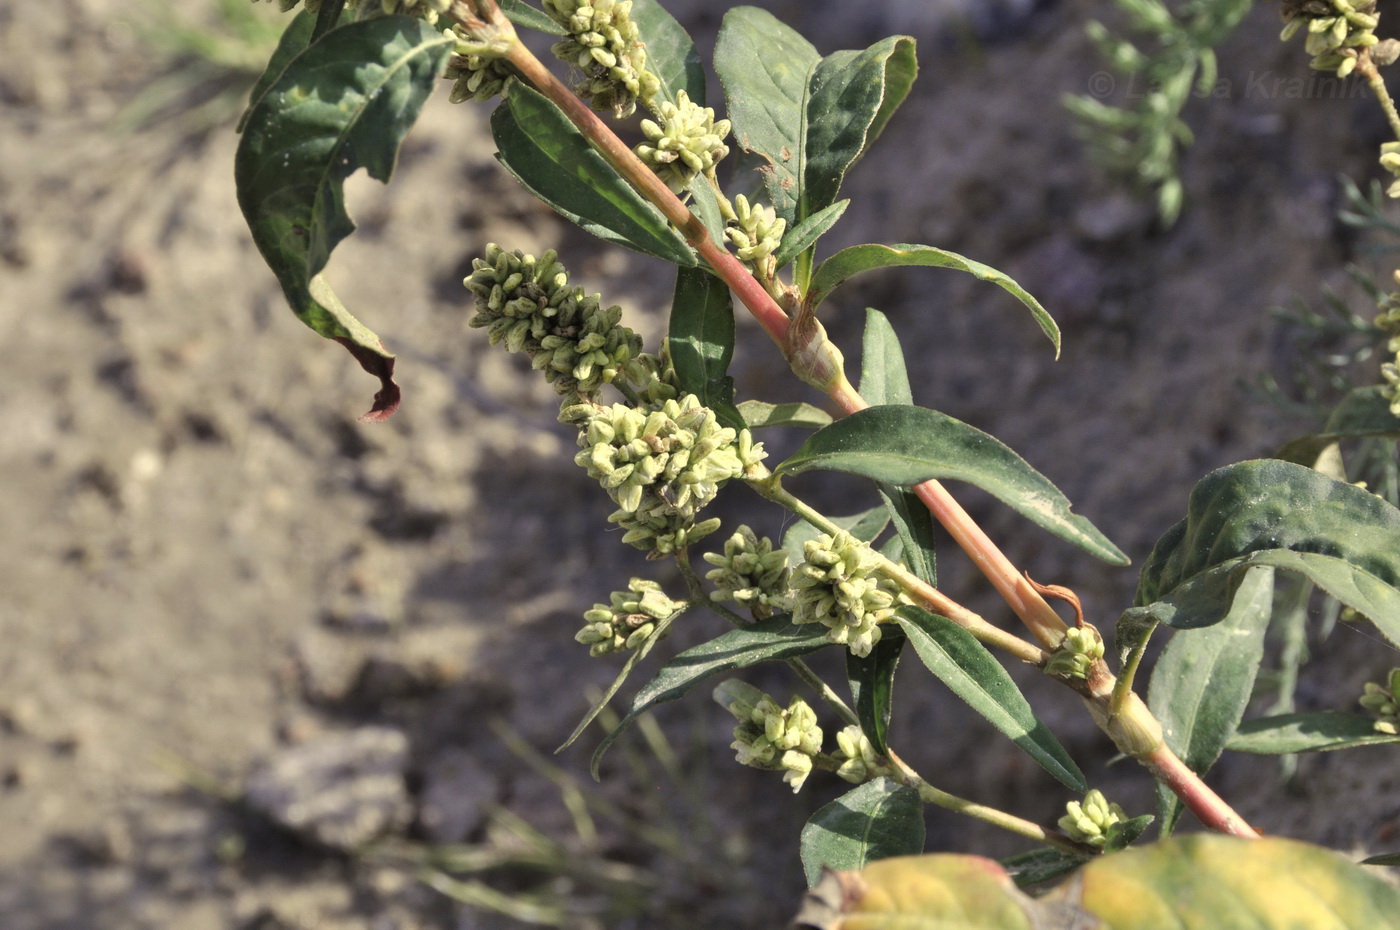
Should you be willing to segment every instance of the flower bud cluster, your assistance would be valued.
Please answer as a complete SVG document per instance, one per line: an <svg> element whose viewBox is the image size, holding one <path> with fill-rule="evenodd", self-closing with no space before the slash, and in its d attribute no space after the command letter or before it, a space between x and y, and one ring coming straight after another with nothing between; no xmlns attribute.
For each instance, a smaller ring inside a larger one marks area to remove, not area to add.
<svg viewBox="0 0 1400 930"><path fill-rule="evenodd" d="M620 323L620 307L602 308L598 295L586 296L581 287L569 287L567 273L551 249L538 258L518 251L508 252L491 243L484 259L474 259L472 274L463 281L476 297L477 314L469 320L469 326L486 328L491 344L504 344L508 351L527 353L535 370L541 370L559 394L589 396L617 377L619 371L640 352L641 337Z"/></svg>
<svg viewBox="0 0 1400 930"><path fill-rule="evenodd" d="M891 771L859 726L852 725L846 727L836 735L838 749L834 756L840 764L836 771L837 775L846 781L858 784L870 779L886 774Z"/></svg>
<svg viewBox="0 0 1400 930"><path fill-rule="evenodd" d="M657 108L657 121L643 120L639 126L647 139L633 150L667 185L672 192L681 193L698 174L709 171L730 151L723 141L732 128L729 120L716 121L714 109L693 103L685 91L680 90L675 104L663 101Z"/></svg>
<svg viewBox="0 0 1400 930"><path fill-rule="evenodd" d="M1381 373L1386 383L1383 390L1389 400L1391 413L1400 417L1400 290L1384 296L1378 304L1379 313L1374 323L1389 336L1388 350L1393 356L1392 360L1381 364ZM1400 180L1390 188L1391 196L1400 196ZM1395 282L1400 286L1400 269L1394 272ZM1390 143L1395 146L1400 150L1400 144ZM1400 151L1396 156L1400 160Z"/></svg>
<svg viewBox="0 0 1400 930"><path fill-rule="evenodd" d="M685 601L676 601L667 596L656 582L639 578L631 578L627 591L613 592L610 596L610 604L597 604L584 614L585 625L575 636L576 641L590 647L590 655L595 657L614 652L637 649L654 634L658 622L668 619L686 606Z"/></svg>
<svg viewBox="0 0 1400 930"><path fill-rule="evenodd" d="M574 459L603 485L620 509L608 518L627 530L622 541L660 557L687 545L718 528L718 519L696 522L697 512L713 500L724 483L740 475L766 457L761 444L753 443L750 431L721 426L712 410L702 405L695 395L687 394L677 400L667 400L655 409L637 409L620 404L607 407L581 403L562 410L560 420L580 426L580 451Z"/></svg>
<svg viewBox="0 0 1400 930"><path fill-rule="evenodd" d="M733 601L750 610L755 619L763 620L779 610L788 609L789 601L786 595L790 574L786 552L780 548L776 549L767 537L759 538L750 527L743 525L724 544L723 553L704 553L703 558L717 568L707 573L706 578L716 586L711 598L720 601Z"/></svg>
<svg viewBox="0 0 1400 930"><path fill-rule="evenodd" d="M461 103L469 100L483 102L499 95L505 98L518 73L504 58L518 39L484 41L459 23L446 33L455 41L454 53L447 66L444 78L455 81L449 98L451 103Z"/></svg>
<svg viewBox="0 0 1400 930"><path fill-rule="evenodd" d="M659 79L647 69L647 56L636 25L630 18L631 0L544 0L543 10L567 31L567 36L552 47L553 53L562 60L580 67L585 79L573 89L582 97L590 100L594 109L613 112L619 119L634 113L638 99L647 107L660 88Z"/></svg>
<svg viewBox="0 0 1400 930"><path fill-rule="evenodd" d="M770 696L743 682L731 679L716 687L714 698L739 720L731 747L736 750L736 761L759 769L784 771L784 781L792 786L794 793L800 789L813 767L813 757L820 752L823 736L814 710L799 697L793 697L787 708L782 708Z"/></svg>
<svg viewBox="0 0 1400 930"><path fill-rule="evenodd" d="M824 533L804 545L804 563L792 575L793 622L797 624L820 622L828 628L827 638L831 642L846 645L858 658L867 656L882 636L878 625L892 618L898 606L912 603L896 584L879 573L877 559L868 546L841 530L834 538Z"/></svg>
<svg viewBox="0 0 1400 930"><path fill-rule="evenodd" d="M735 197L733 204L736 220L725 229L725 235L735 247L739 259L749 265L760 278L771 277L776 270L776 260L771 257L781 243L786 223L784 219L778 218L774 209L760 204L751 204L743 194Z"/></svg>
<svg viewBox="0 0 1400 930"><path fill-rule="evenodd" d="M1044 670L1047 675L1086 679L1088 672L1094 661L1102 658L1104 651L1104 643L1097 631L1091 626L1069 628L1059 646L1047 662Z"/></svg>
<svg viewBox="0 0 1400 930"><path fill-rule="evenodd" d="M1109 802L1100 790L1094 789L1087 793L1083 802L1071 801L1066 806L1067 813L1058 820L1058 825L1072 840L1101 849L1107 844L1111 827L1126 820L1126 814L1118 804Z"/></svg>
<svg viewBox="0 0 1400 930"><path fill-rule="evenodd" d="M1365 683L1364 694L1358 701L1364 708L1376 714L1380 719L1375 722L1374 727L1376 731L1392 735L1400 734L1400 667L1392 669L1384 686L1373 682Z"/></svg>
<svg viewBox="0 0 1400 930"><path fill-rule="evenodd" d="M1380 41L1374 32L1378 22L1376 0L1284 0L1281 14L1285 24L1280 37L1285 42L1301 31L1306 31L1305 50L1313 57L1310 66L1317 70L1335 72L1339 78L1345 78L1357 65L1360 50L1377 45ZM1388 46L1381 54L1395 60Z"/></svg>

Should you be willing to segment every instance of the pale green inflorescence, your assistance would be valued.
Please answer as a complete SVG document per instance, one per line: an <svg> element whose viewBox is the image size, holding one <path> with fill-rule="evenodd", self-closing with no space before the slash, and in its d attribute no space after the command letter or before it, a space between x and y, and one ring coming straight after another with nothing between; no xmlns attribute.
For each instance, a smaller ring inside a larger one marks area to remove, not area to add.
<svg viewBox="0 0 1400 930"><path fill-rule="evenodd" d="M732 128L729 120L716 121L714 109L693 103L683 89L678 92L676 104L662 101L657 108L657 120L643 120L639 126L647 139L633 150L675 194L685 189L697 175L711 170L730 151L723 141Z"/></svg>
<svg viewBox="0 0 1400 930"><path fill-rule="evenodd" d="M1387 349L1393 356L1391 360L1381 365L1381 374L1385 382L1383 390L1389 402L1391 413L1400 417L1400 292L1394 292L1383 297L1378 304L1379 313L1374 322L1389 337ZM1400 195L1400 181L1392 187L1392 196ZM1396 283L1400 285L1400 271L1395 271L1394 275Z"/></svg>
<svg viewBox="0 0 1400 930"><path fill-rule="evenodd" d="M837 733L837 751L833 756L840 762L835 774L849 782L859 784L867 780L887 774L891 771L859 726L850 725Z"/></svg>
<svg viewBox="0 0 1400 930"><path fill-rule="evenodd" d="M1097 848L1103 848L1107 843L1111 827L1126 820L1126 814L1118 804L1109 802L1100 790L1094 789L1087 793L1083 801L1070 801L1066 806L1067 813L1058 820L1058 825L1073 840Z"/></svg>
<svg viewBox="0 0 1400 930"><path fill-rule="evenodd" d="M1379 717L1374 725L1375 731L1392 735L1400 734L1400 666L1391 670L1385 685L1367 681L1364 687L1364 694L1358 701L1363 707Z"/></svg>
<svg viewBox="0 0 1400 930"><path fill-rule="evenodd" d="M736 749L736 762L765 770L783 770L785 782L791 785L794 793L800 789L813 768L813 757L820 752L823 736L814 710L799 697L794 697L786 708L781 707L772 697L741 681L728 680L715 689L713 698L738 719L731 748Z"/></svg>
<svg viewBox="0 0 1400 930"><path fill-rule="evenodd" d="M539 258L517 251L508 252L491 243L484 259L474 259L472 273L463 283L475 295L477 312L468 322L473 327L485 327L492 345L503 344L511 352L524 352L560 394L588 397L618 377L619 372L640 354L641 342L639 335L620 323L620 307L603 308L597 295L587 296L581 287L569 287L567 273L551 249Z"/></svg>
<svg viewBox="0 0 1400 930"><path fill-rule="evenodd" d="M686 606L686 602L670 599L656 582L639 578L631 578L627 591L611 593L609 604L597 604L584 614L585 625L575 636L576 641L589 646L591 655L595 657L615 652L637 649L655 633L658 623L671 617Z"/></svg>
<svg viewBox="0 0 1400 930"><path fill-rule="evenodd" d="M543 10L569 33L552 47L555 56L582 69L584 80L573 88L582 97L589 100L594 109L613 112L619 118L632 115L638 101L649 107L660 86L658 78L648 70L646 52L637 27L630 17L632 3L628 0L544 0Z"/></svg>
<svg viewBox="0 0 1400 930"><path fill-rule="evenodd" d="M565 408L559 418L580 428L580 451L574 460L600 482L620 508L608 520L625 528L623 542L662 557L694 542L718 528L718 519L696 522L697 513L714 499L722 485L760 464L765 455L761 444L754 443L748 429L736 431L719 423L713 410L702 405L696 396L689 394L665 401L654 409L637 409L623 405L576 404Z"/></svg>
<svg viewBox="0 0 1400 930"><path fill-rule="evenodd" d="M775 209L757 203L751 204L743 194L735 197L733 205L737 220L725 229L725 235L736 248L737 257L748 265L759 277L771 277L776 270L776 260L771 256L779 247L785 230L786 220L777 217Z"/></svg>
<svg viewBox="0 0 1400 930"><path fill-rule="evenodd" d="M1331 71L1343 79L1356 67L1360 50L1377 45L1380 41L1374 32L1379 20L1376 0L1284 0L1281 12L1285 24L1280 38L1285 42L1300 32L1305 32L1305 50L1313 57L1309 65L1316 70Z"/></svg>
<svg viewBox="0 0 1400 930"><path fill-rule="evenodd" d="M1064 638L1045 666L1045 673L1051 675L1061 675L1073 678L1085 679L1092 663L1104 655L1104 643L1095 630L1090 627L1072 627L1067 630Z"/></svg>
<svg viewBox="0 0 1400 930"><path fill-rule="evenodd" d="M818 622L828 627L828 641L846 645L858 658L867 656L881 637L880 624L891 619L899 606L913 603L895 584L878 572L878 559L868 546L841 530L835 537L823 534L804 544L804 563L797 567L792 576L793 622L798 624Z"/></svg>
<svg viewBox="0 0 1400 930"><path fill-rule="evenodd" d="M505 97L517 79L517 72L504 58L518 41L513 35L507 39L483 40L462 24L455 25L444 33L455 41L454 51L443 76L454 82L449 101L457 104L468 100L483 102L499 95Z"/></svg>
<svg viewBox="0 0 1400 930"><path fill-rule="evenodd" d="M787 553L766 537L759 538L749 526L742 526L724 543L723 553L704 553L703 559L716 567L705 576L717 588L711 597L715 600L735 602L746 608L759 620L765 619L778 611L790 609L790 600L787 595L790 574Z"/></svg>

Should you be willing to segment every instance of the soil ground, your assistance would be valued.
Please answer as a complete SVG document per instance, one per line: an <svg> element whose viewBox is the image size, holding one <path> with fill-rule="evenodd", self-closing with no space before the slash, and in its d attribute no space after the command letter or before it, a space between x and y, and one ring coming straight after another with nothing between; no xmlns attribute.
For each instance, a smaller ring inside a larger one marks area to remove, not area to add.
<svg viewBox="0 0 1400 930"><path fill-rule="evenodd" d="M562 900L579 910L569 927L781 926L801 891L795 839L804 816L843 789L816 777L795 802L776 778L735 767L719 710L700 698L662 711L663 729L610 756L602 789L586 778L587 745L543 762L616 669L573 643L581 611L650 566L604 531L607 503L576 466L547 390L468 327L462 275L489 240L529 250L559 247L577 280L621 304L654 346L669 285L662 266L599 248L521 193L495 164L484 110L431 102L387 188L356 178L350 194L359 233L337 251L329 273L343 299L397 351L405 406L384 426L357 424L374 385L342 352L296 323L249 239L232 192L233 109L191 107L218 87L189 86L149 123L121 129L172 70L140 25L156 7L96 0L0 5L0 364L6 376L0 540L0 925L9 930L511 927ZM978 425L1022 452L1139 563L1206 471L1267 452L1299 428L1247 390L1260 374L1287 372L1289 343L1269 309L1337 282L1357 243L1335 220L1341 172L1368 179L1384 128L1373 101L1312 99L1270 79L1307 75L1301 48L1277 44L1275 12L1261 3L1221 54L1228 91L1188 112L1198 140L1184 159L1187 211L1166 233L1086 160L1058 101L1101 68L1081 27L1104 3L998 4L1001 15L970 25L959 4L890 4L849 23L850 4L763 3L795 24L802 11L824 51L876 39L886 26L918 32L923 77L882 143L850 177L851 207L832 243L926 241L1009 271L1061 320L1066 348L1057 363L1033 323L1001 291L950 272L912 271L867 278L830 303L826 325L854 361L864 306L889 312L921 374L915 399ZM1378 750L1306 760L1290 782L1271 765L1226 764L1217 780L1263 828L1353 851L1394 849L1400 814L1394 764ZM391 760L382 807L390 836L367 851L335 851L273 824L243 801L248 784L296 747L332 746L345 734L368 734ZM1063 793L916 675L906 673L896 722L911 759L944 787L1049 820ZM972 510L1036 578L1073 586L1103 627L1130 601L1135 574L1094 565L972 494ZM1372 638L1345 628L1319 644L1298 699L1304 708L1343 707L1396 660ZM745 324L735 370L742 397L808 401L756 328ZM481 908L484 885L419 882L424 857L450 843L483 861L512 918ZM1110 754L1078 707L1035 681L1051 724L1081 759ZM1012 853L1017 843L933 813L928 848ZM1152 803L1142 774L1122 766L1089 774L1134 811ZM948 551L943 586L992 616L1002 612ZM678 7L708 55L717 16L705 3ZM852 485L810 488L836 509L866 507ZM677 648L717 632L704 625L676 634ZM193 24L216 22L207 3L180 14ZM618 814L580 815L579 796ZM758 674L755 683L787 690L781 676ZM518 862L545 858L547 880Z"/></svg>

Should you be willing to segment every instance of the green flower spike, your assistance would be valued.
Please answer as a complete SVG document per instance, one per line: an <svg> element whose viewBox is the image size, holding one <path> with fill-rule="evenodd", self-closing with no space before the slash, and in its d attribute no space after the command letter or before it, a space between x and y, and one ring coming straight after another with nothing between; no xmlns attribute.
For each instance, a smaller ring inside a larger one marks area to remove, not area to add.
<svg viewBox="0 0 1400 930"><path fill-rule="evenodd" d="M835 773L841 778L851 783L860 784L867 780L886 774L891 770L885 764L859 726L846 726L837 736L838 750L833 756L841 763Z"/></svg>
<svg viewBox="0 0 1400 930"><path fill-rule="evenodd" d="M640 578L631 578L627 591L611 593L610 604L597 604L584 614L585 625L575 636L575 640L590 647L590 655L595 657L614 652L637 649L655 633L657 623L673 616L686 607L686 602L674 600L667 596L658 583Z"/></svg>
<svg viewBox="0 0 1400 930"><path fill-rule="evenodd" d="M613 112L620 119L632 114L639 100L648 108L660 88L659 79L647 69L646 53L636 25L630 18L631 0L544 0L543 10L569 33L567 37L554 45L551 50L560 59L582 69L584 80L573 88L582 97L590 100L594 109Z"/></svg>
<svg viewBox="0 0 1400 930"><path fill-rule="evenodd" d="M731 747L736 750L736 761L759 769L784 771L784 781L792 786L794 793L800 789L813 767L813 757L820 752L823 736L814 710L799 697L793 697L787 708L782 708L768 695L741 681L727 680L715 689L714 698L739 720Z"/></svg>
<svg viewBox="0 0 1400 930"><path fill-rule="evenodd" d="M1044 669L1047 675L1085 679L1089 669L1095 660L1102 658L1105 645L1095 629L1087 627L1070 627L1057 650L1052 654Z"/></svg>
<svg viewBox="0 0 1400 930"><path fill-rule="evenodd" d="M1088 791L1082 803L1074 800L1066 805L1067 814L1059 818L1058 825L1072 840L1102 849L1108 841L1110 827L1124 821L1128 818L1122 808L1115 803L1110 803L1098 789Z"/></svg>
<svg viewBox="0 0 1400 930"><path fill-rule="evenodd" d="M1374 32L1379 20L1376 10L1376 0L1357 2L1350 0L1284 0L1281 12L1285 25L1280 37L1285 42L1300 32L1306 32L1305 49L1313 57L1309 66L1317 70L1332 71L1340 78L1348 76L1357 64L1359 50L1378 45L1380 41Z"/></svg>
<svg viewBox="0 0 1400 930"><path fill-rule="evenodd" d="M1391 670L1385 686L1371 682L1365 683L1364 694L1358 701L1364 708L1376 714L1380 719L1375 722L1374 729L1379 732L1394 735L1400 732L1400 666Z"/></svg>
<svg viewBox="0 0 1400 930"><path fill-rule="evenodd" d="M688 394L677 400L667 400L656 409L640 410L618 404L608 407L580 404L564 409L560 419L580 427L580 451L574 459L599 481L620 508L608 520L625 528L623 542L652 552L658 558L690 544L719 527L717 518L696 523L697 512L713 500L723 484L757 466L765 456L762 445L753 442L749 430L739 431L720 425L713 411L702 405L696 396Z"/></svg>
<svg viewBox="0 0 1400 930"><path fill-rule="evenodd" d="M760 204L751 204L743 194L735 197L733 204L736 221L725 229L725 235L735 247L738 258L750 266L759 277L770 277L776 272L776 262L771 255L780 245L785 228L785 220L778 218L774 209Z"/></svg>
<svg viewBox="0 0 1400 930"><path fill-rule="evenodd" d="M691 102L686 91L677 92L677 103L660 102L657 113L659 121L643 120L639 126L648 140L636 146L634 151L667 185L672 192L679 193L687 187L695 177L714 168L715 164L727 155L729 150L723 143L731 128L730 120L715 121L714 110Z"/></svg>
<svg viewBox="0 0 1400 930"><path fill-rule="evenodd" d="M717 567L705 576L717 588L711 598L720 601L733 601L750 610L755 619L763 620L780 610L789 609L789 601L786 596L789 574L787 554L782 548L776 549L767 537L759 538L749 526L741 526L724 544L723 553L704 553L704 560Z"/></svg>
<svg viewBox="0 0 1400 930"><path fill-rule="evenodd" d="M602 308L598 295L586 296L581 287L568 287L567 273L551 249L538 259L518 251L508 252L491 243L484 259L474 259L472 274L463 282L476 297L477 314L468 321L472 327L485 327L492 345L504 343L508 351L526 353L535 369L544 371L546 378L560 394L589 396L617 377L620 368L627 365L640 351L641 337L620 323L620 307Z"/></svg>
<svg viewBox="0 0 1400 930"><path fill-rule="evenodd" d="M1384 392L1390 403L1390 411L1400 417L1400 292L1394 292L1382 298L1378 304L1379 313L1374 324L1389 336L1388 349L1395 357L1381 365L1381 374L1385 381ZM1390 196L1400 196L1400 180L1390 188ZM1400 160L1400 143L1389 143L1395 147L1396 158ZM1396 284L1400 286L1400 269L1393 274Z"/></svg>
<svg viewBox="0 0 1400 930"><path fill-rule="evenodd" d="M454 53L447 66L444 77L455 82L449 98L451 103L460 103L469 100L483 102L497 96L505 97L517 77L517 71L504 59L518 40L513 35L508 39L485 40L475 36L463 25L457 24L444 33L455 41Z"/></svg>
<svg viewBox="0 0 1400 930"><path fill-rule="evenodd" d="M842 531L834 537L823 534L804 544L804 563L796 568L792 576L793 622L797 624L819 622L828 627L828 641L845 645L858 657L867 657L882 635L878 624L891 620L898 606L912 603L896 585L878 572L878 560L869 547Z"/></svg>

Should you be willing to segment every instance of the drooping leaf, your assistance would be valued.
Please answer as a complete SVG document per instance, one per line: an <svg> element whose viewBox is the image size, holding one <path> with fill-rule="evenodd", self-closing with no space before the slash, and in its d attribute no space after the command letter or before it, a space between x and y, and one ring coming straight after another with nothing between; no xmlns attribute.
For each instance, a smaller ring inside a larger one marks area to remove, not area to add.
<svg viewBox="0 0 1400 930"><path fill-rule="evenodd" d="M697 261L684 239L669 224L657 208L641 196L593 148L556 105L529 87L517 84L506 101L493 111L491 123L500 162L528 189L555 210L599 238L691 268Z"/></svg>
<svg viewBox="0 0 1400 930"><path fill-rule="evenodd" d="M1215 763L1243 717L1263 655L1264 637L1272 611L1274 580L1273 568L1252 568L1237 591L1226 617L1220 623L1205 629L1179 632L1170 640L1154 668L1149 691L1149 707L1161 723L1166 743L1196 774L1204 774ZM1159 783L1157 790L1162 836L1169 835L1183 811L1177 795Z"/></svg>
<svg viewBox="0 0 1400 930"><path fill-rule="evenodd" d="M847 674L853 697L853 702L862 730L877 752L883 755L887 753L886 736L892 713L892 686L905 640L904 634L895 628L890 628L875 645L869 655L863 657L847 652Z"/></svg>
<svg viewBox="0 0 1400 930"><path fill-rule="evenodd" d="M883 39L863 51L838 51L818 61L808 81L802 147L802 180L796 214L789 222L804 220L834 203L845 175L885 127L886 123L908 94L917 73L914 40L905 35Z"/></svg>
<svg viewBox="0 0 1400 930"><path fill-rule="evenodd" d="M706 106L705 76L702 63L691 37L678 21L655 0L632 0L630 15L637 26L642 40L646 47L648 67L659 78L661 96L668 102L675 103L677 91L684 90L692 102L699 106Z"/></svg>
<svg viewBox="0 0 1400 930"><path fill-rule="evenodd" d="M706 270L699 268L678 268L668 336L671 357L682 390L696 395L704 405L713 409L721 422L737 430L747 426L733 399L734 382L727 372L733 355L735 335L732 296L728 285Z"/></svg>
<svg viewBox="0 0 1400 930"><path fill-rule="evenodd" d="M642 714L659 704L678 699L700 682L712 676L766 662L779 661L811 653L828 645L825 628L818 624L793 625L787 615L781 615L728 632L708 642L684 651L665 664L653 679L637 693L629 710L614 730L605 737L592 756L591 769L596 779L603 754Z"/></svg>
<svg viewBox="0 0 1400 930"><path fill-rule="evenodd" d="M1134 611L1181 629L1212 625L1223 619L1234 591L1250 566L1269 566L1304 575L1336 599L1369 618L1391 641L1400 645L1400 511L1372 493L1300 465L1274 460L1255 460L1228 466L1209 474L1192 490L1186 519L1169 530L1156 544L1141 574Z"/></svg>
<svg viewBox="0 0 1400 930"><path fill-rule="evenodd" d="M751 429L785 426L813 429L820 428L833 422L832 417L821 409L803 402L795 402L776 405L754 400L739 403L738 409Z"/></svg>
<svg viewBox="0 0 1400 930"><path fill-rule="evenodd" d="M522 0L498 0L501 10L515 25L556 36L562 36L566 34L565 30L543 11L535 8Z"/></svg>
<svg viewBox="0 0 1400 930"><path fill-rule="evenodd" d="M812 214L786 231L779 247L774 253L778 269L783 268L799 254L810 248L838 222L851 202L848 198L836 202Z"/></svg>
<svg viewBox="0 0 1400 930"><path fill-rule="evenodd" d="M951 621L916 607L901 607L898 612L899 622L922 661L937 678L1063 784L1081 793L1088 791L1083 775L1050 731L1035 716L1029 704L1006 671L982 644L969 633Z"/></svg>
<svg viewBox="0 0 1400 930"><path fill-rule="evenodd" d="M882 777L866 782L818 810L806 823L800 836L800 856L809 887L816 884L825 870L858 870L877 860L898 856L916 855L922 852L925 838L922 803L916 790Z"/></svg>
<svg viewBox="0 0 1400 930"><path fill-rule="evenodd" d="M733 124L732 137L741 149L764 159L763 177L772 205L792 225L801 182L801 154L808 78L822 56L805 38L768 12L754 7L735 7L725 14L715 45L714 68L725 91L728 117Z"/></svg>
<svg viewBox="0 0 1400 930"><path fill-rule="evenodd" d="M1400 889L1328 849L1273 837L1256 840L1202 834L1180 837L1096 858L1047 894L1035 899L1019 891L998 863L976 856L942 854L882 859L857 872L829 872L808 893L793 926L833 930L1086 930L1099 927L1127 930L1218 930L1245 928L1252 930L1391 930L1400 911Z"/></svg>
<svg viewBox="0 0 1400 930"><path fill-rule="evenodd" d="M879 406L856 412L817 432L793 455L774 471L793 475L816 469L841 471L899 485L912 485L930 479L960 479L981 487L1041 527L1112 564L1125 565L1129 559L1085 518L1071 512L1070 502L1045 478L1007 447L989 435L947 415L926 408L902 406Z"/></svg>
<svg viewBox="0 0 1400 930"><path fill-rule="evenodd" d="M862 371L860 385L862 395L870 404L912 404L913 400L903 353L897 337L886 316L875 309L867 309L867 321L863 339ZM903 546L903 556L911 571L931 585L937 586L934 521L931 514L912 491L886 483L879 483L879 491L888 509Z"/></svg>
<svg viewBox="0 0 1400 930"><path fill-rule="evenodd" d="M831 518L831 522L861 542L872 543L889 525L889 513L881 506L854 515ZM793 524L784 535L782 544L791 565L796 566L804 560L804 549L807 542L826 532L804 521Z"/></svg>
<svg viewBox="0 0 1400 930"><path fill-rule="evenodd" d="M296 55L268 86L249 113L234 164L238 200L260 252L277 277L292 309L313 330L344 345L364 368L381 379L381 389L367 418L384 419L397 407L399 392L393 381L393 358L377 337L342 306L320 275L336 245L355 229L344 207L343 181L361 167L373 178L388 182L400 146L445 65L453 43L422 21L408 17L391 16L342 25Z"/></svg>
<svg viewBox="0 0 1400 930"><path fill-rule="evenodd" d="M979 279L996 284L1010 293L1029 309L1037 323L1054 345L1057 358L1060 350L1060 333L1057 324L1041 304L1010 277L991 267L948 251L924 245L912 244L881 245L865 244L844 249L822 262L813 275L806 301L814 309L838 286L857 274L878 268L904 266L942 267L968 272Z"/></svg>
<svg viewBox="0 0 1400 930"><path fill-rule="evenodd" d="M1284 754L1329 751L1356 747L1400 742L1400 736L1383 733L1374 729L1375 719L1362 715L1331 711L1296 713L1255 719L1241 723L1227 744L1226 749L1257 754Z"/></svg>
<svg viewBox="0 0 1400 930"><path fill-rule="evenodd" d="M282 34L265 69L256 81L249 94L249 104L240 117L235 131L242 133L253 110L262 99L271 85L283 72L288 64L309 45L317 18L316 14L302 10L295 15Z"/></svg>

